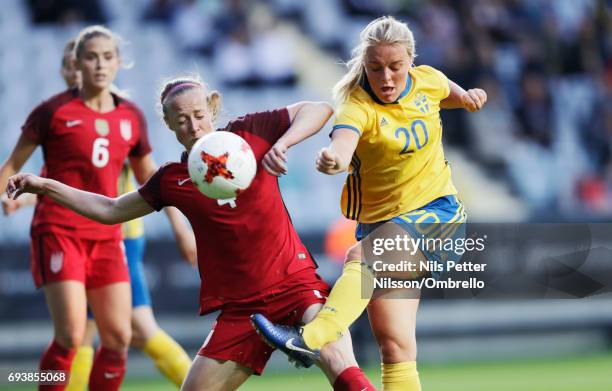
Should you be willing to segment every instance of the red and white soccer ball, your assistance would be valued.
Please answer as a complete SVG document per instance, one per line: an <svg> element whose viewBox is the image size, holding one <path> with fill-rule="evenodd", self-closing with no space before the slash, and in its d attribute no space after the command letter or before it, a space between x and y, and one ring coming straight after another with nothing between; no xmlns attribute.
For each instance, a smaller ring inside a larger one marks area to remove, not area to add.
<svg viewBox="0 0 612 391"><path fill-rule="evenodd" d="M215 131L204 136L196 142L189 153L188 162L188 170L192 181L203 194L214 199L235 199L239 193L249 187L256 173L257 166L254 154L247 142L241 137L231 132L225 131Z"/></svg>

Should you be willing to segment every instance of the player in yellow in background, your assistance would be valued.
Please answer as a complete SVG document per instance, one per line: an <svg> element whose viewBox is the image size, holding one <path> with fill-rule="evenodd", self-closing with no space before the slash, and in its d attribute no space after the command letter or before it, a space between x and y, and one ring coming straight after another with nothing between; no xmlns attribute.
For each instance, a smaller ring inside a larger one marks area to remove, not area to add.
<svg viewBox="0 0 612 391"><path fill-rule="evenodd" d="M382 363L382 384L385 391L416 391L421 389L416 363L416 314L419 301L418 291L407 297L397 298L397 290L385 291L371 300L376 275L363 245L364 240L371 239L374 231L385 233L383 237L393 237L397 234L420 237L423 232L418 229L424 225L437 224L442 236L454 234L465 222L465 213L451 179L451 169L443 154L440 109L463 108L471 112L479 110L486 102L486 93L480 89L464 90L439 71L429 66L414 66L415 45L412 33L407 25L388 16L373 20L362 32L360 42L348 64L348 72L334 87L338 107L330 145L319 152L316 164L319 171L331 175L345 171L349 172L341 197L342 213L349 219L357 220L356 238L360 241L347 252L343 273L337 281L325 305L314 320L302 328L293 330L263 320L254 325L267 340L277 347L294 348L296 354L318 356L318 349L342 335L367 307L373 332L380 347ZM448 260L444 254L418 250L411 256L405 253L400 255L417 264L421 259L440 263ZM428 271L421 270L401 278L423 277ZM434 278L440 273L429 271Z"/></svg>

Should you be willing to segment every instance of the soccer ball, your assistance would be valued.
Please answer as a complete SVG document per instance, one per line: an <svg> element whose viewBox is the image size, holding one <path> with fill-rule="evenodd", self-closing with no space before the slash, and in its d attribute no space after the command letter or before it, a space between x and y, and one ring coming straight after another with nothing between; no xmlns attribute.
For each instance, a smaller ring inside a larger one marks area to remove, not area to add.
<svg viewBox="0 0 612 391"><path fill-rule="evenodd" d="M191 179L201 193L213 199L235 199L240 192L248 188L256 174L257 164L252 150L245 140L234 133L226 131L215 131L204 136L195 143L188 156L188 171Z"/></svg>

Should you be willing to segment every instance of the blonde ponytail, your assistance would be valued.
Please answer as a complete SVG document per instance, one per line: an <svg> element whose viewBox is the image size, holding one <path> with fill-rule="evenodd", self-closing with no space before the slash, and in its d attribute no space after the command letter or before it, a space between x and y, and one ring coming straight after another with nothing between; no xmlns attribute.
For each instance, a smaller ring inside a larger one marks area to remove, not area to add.
<svg viewBox="0 0 612 391"><path fill-rule="evenodd" d="M362 82L365 76L365 72L360 45L353 50L353 57L345 65L348 69L347 73L335 84L332 91L334 100L338 103L343 103L347 101L352 91Z"/></svg>

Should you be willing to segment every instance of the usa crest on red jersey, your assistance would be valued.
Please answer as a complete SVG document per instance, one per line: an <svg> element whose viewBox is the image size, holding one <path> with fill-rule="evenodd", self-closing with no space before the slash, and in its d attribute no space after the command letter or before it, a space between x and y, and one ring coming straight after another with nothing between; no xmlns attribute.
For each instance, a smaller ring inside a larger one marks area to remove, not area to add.
<svg viewBox="0 0 612 391"><path fill-rule="evenodd" d="M132 135L132 128L131 121L129 120L124 119L120 121L120 133L122 137L123 137L125 141L129 141L131 139Z"/></svg>
<svg viewBox="0 0 612 391"><path fill-rule="evenodd" d="M109 134L110 130L108 121L104 119L96 119L94 124L96 133L100 136L105 137Z"/></svg>

